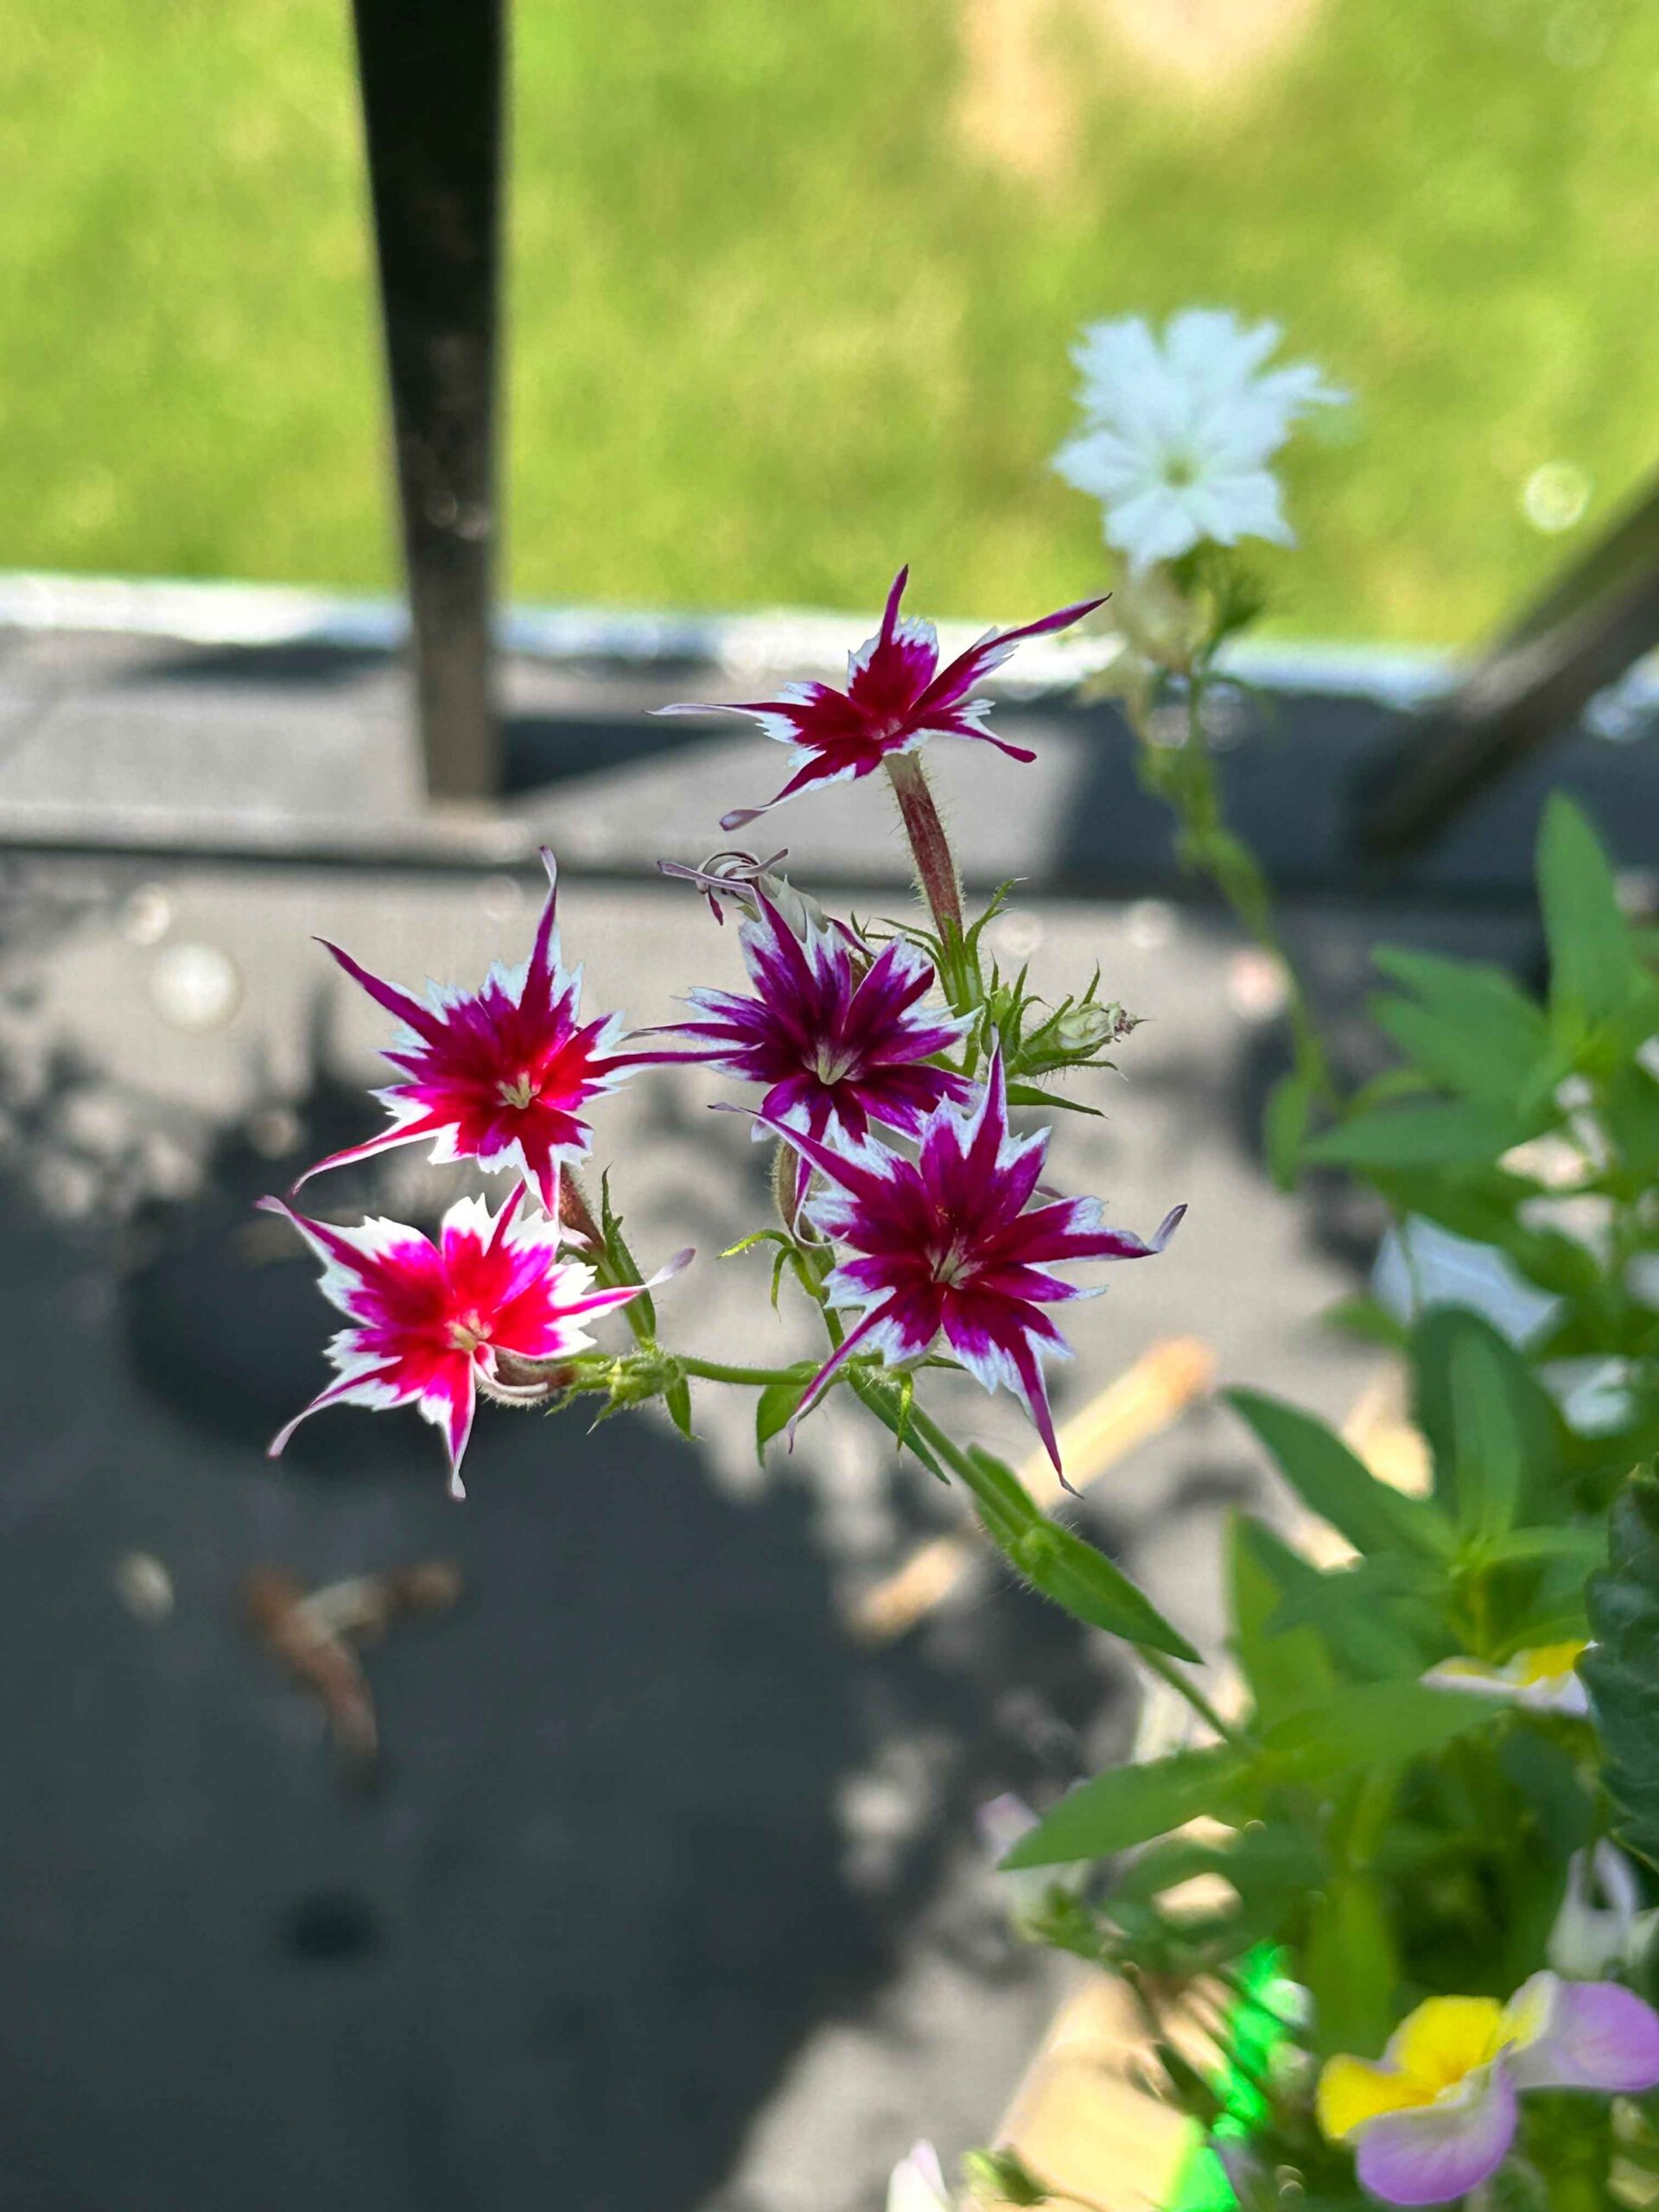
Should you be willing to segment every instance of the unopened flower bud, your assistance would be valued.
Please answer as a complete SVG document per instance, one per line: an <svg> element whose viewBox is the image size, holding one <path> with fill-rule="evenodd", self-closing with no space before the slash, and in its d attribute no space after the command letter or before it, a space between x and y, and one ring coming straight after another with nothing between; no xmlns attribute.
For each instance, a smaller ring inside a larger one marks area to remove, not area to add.
<svg viewBox="0 0 1659 2212"><path fill-rule="evenodd" d="M1067 1052L1090 1052L1103 1044L1119 1042L1137 1026L1138 1018L1128 1014L1120 1003L1091 1001L1077 1006L1059 1017L1055 1028L1056 1041Z"/></svg>
<svg viewBox="0 0 1659 2212"><path fill-rule="evenodd" d="M832 925L819 901L791 885L785 876L766 872L756 877L757 886L779 911L791 931L803 939L811 931L826 932Z"/></svg>

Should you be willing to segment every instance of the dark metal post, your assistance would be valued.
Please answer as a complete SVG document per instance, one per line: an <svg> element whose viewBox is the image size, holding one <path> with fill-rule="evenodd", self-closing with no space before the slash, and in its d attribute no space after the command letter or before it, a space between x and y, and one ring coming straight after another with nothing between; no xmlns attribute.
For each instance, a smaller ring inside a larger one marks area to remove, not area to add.
<svg viewBox="0 0 1659 2212"><path fill-rule="evenodd" d="M1361 849L1377 859L1401 857L1433 841L1454 816L1535 750L1570 730L1583 706L1659 641L1659 487L1650 487L1611 531L1560 576L1505 637L1488 652L1451 698L1428 713L1373 771L1362 801L1357 828Z"/></svg>
<svg viewBox="0 0 1659 2212"><path fill-rule="evenodd" d="M491 677L491 617L496 526L495 435L505 0L353 0L413 637L414 665L428 788L435 798L486 798L499 789L500 752Z"/></svg>

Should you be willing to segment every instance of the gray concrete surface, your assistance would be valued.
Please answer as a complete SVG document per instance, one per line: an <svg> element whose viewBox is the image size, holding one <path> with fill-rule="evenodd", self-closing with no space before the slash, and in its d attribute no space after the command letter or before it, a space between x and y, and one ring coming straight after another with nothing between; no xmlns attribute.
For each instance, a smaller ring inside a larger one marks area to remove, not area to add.
<svg viewBox="0 0 1659 2212"><path fill-rule="evenodd" d="M385 1022L312 944L326 933L394 977L470 979L528 944L538 896L524 857L548 835L566 862L565 950L586 967L588 1006L660 1023L690 984L738 980L736 936L649 870L658 853L699 858L721 806L766 793L781 752L640 721L639 705L690 683L524 659L510 669L517 794L493 816L433 820L420 810L395 678L378 650L266 655L149 639L12 632L0 645L0 1325L7 1344L0 1595L18 1694L0 1713L0 2161L19 2212L258 2212L297 2200L315 2212L512 2211L536 2201L620 2212L867 2212L892 2161L922 2132L953 2152L991 2129L1056 1999L1056 1968L1014 1945L972 1834L973 1806L1004 1787L1046 1796L1125 1748L1135 1706L1123 1655L985 1571L906 1643L871 1652L843 1624L855 1598L963 1510L837 1399L758 1469L747 1394L699 1393L696 1452L650 1413L599 1428L497 1414L480 1421L464 1508L447 1500L435 1441L412 1415L327 1414L274 1467L262 1442L319 1383L329 1320L301 1255L251 1205L310 1158L370 1132ZM1055 1376L1060 1413L1084 1403L1160 1336L1205 1338L1222 1372L1340 1417L1366 1381L1370 1356L1319 1325L1366 1265L1375 1224L1326 1187L1281 1199L1257 1164L1256 1118L1281 1052L1270 976L1206 910L1156 897L1044 897L996 925L997 950L1058 994L1090 973L1146 1020L1087 1095L1104 1118L1059 1120L1052 1179L1147 1229L1179 1199L1192 1209L1176 1243L1068 1317L1077 1358ZM810 1347L805 1315L767 1307L765 1260L716 1255L766 1215L765 1160L697 1071L647 1073L597 1110L595 1148L646 1262L694 1243L699 1261L661 1300L664 1337L686 1350L783 1360ZM458 1561L466 1596L452 1618L398 1630L368 1661L387 1745L378 1791L348 1788L312 1706L250 1641L238 1614L247 1571L275 1559L312 1584L437 1553ZM1098 727L1046 720L1037 772L965 746L944 755L945 799L976 874L1158 880ZM1251 1446L1213 1406L1131 1455L1080 1515L1198 1642L1216 1646L1219 1535L1230 1503L1276 1504ZM1302 899L1287 920L1352 1054L1370 944L1390 935L1526 963L1534 933L1524 904ZM904 861L878 791L864 786L777 818L802 880L823 869L861 912L893 901ZM463 1182L405 1152L310 1198L427 1219ZM1018 1457L1031 1438L1012 1408L942 1376L933 1402L962 1432ZM168 1605L135 1601L134 1558L161 1568ZM1335 781L1307 804L1330 830Z"/></svg>

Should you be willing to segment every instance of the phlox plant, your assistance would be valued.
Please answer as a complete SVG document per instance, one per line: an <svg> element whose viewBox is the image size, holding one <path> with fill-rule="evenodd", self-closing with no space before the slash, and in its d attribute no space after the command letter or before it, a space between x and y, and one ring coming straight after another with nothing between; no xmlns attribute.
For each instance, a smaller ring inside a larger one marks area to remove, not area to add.
<svg viewBox="0 0 1659 2212"><path fill-rule="evenodd" d="M884 923L830 916L770 857L735 849L663 864L740 934L746 988L716 992L686 974L683 1012L642 1031L584 1007L557 933L555 874L524 964L416 993L331 953L393 1020L382 1126L320 1169L407 1144L495 1178L495 1197L459 1196L433 1239L403 1224L312 1219L273 1199L322 1263L321 1289L346 1322L327 1347L334 1376L304 1410L414 1408L436 1427L451 1476L489 1474L478 1402L606 1414L655 1401L690 1435L701 1390L749 1393L759 1451L782 1447L834 1393L881 1425L915 1469L966 1488L984 1531L1017 1573L1084 1623L1122 1637L1185 1708L1185 1736L1162 1756L1090 1777L1012 1827L1025 1934L1119 1975L1141 2012L1152 2078L1191 2123L1192 2156L1166 2207L1355 2212L1368 2203L1594 2208L1659 2202L1659 2035L1651 1956L1659 1859L1659 1479L1638 1471L1659 1450L1659 977L1654 942L1626 918L1594 830L1565 798L1546 811L1537 861L1550 979L1536 998L1495 967L1385 950L1375 1016L1397 1058L1379 1080L1349 1091L1281 944L1262 874L1228 825L1206 737L1205 702L1260 601L1240 541L1290 535L1270 462L1300 416L1338 397L1311 367L1271 368L1278 332L1204 309L1155 336L1139 321L1095 326L1079 352L1085 424L1058 466L1100 500L1120 589L985 639L943 666L931 626L902 612L903 569L842 689L817 682L731 708L792 752L777 797L723 815L726 834L829 783L886 784L911 843L920 909ZM1264 1149L1283 1183L1312 1168L1355 1177L1371 1192L1406 1294L1353 1300L1339 1319L1402 1364L1429 1471L1411 1493L1380 1478L1321 1421L1246 1389L1230 1402L1325 1539L1317 1564L1272 1519L1237 1516L1227 1545L1227 1649L1203 1658L1116 1565L931 1406L937 1370L1010 1392L1059 1468L1046 1364L1068 1351L1057 1313L1100 1288L1100 1264L1165 1253L1184 1211L1160 1192L1135 1230L1047 1182L1055 1111L1090 1109L1061 1083L1107 1066L1135 1023L1092 977L1053 998L996 965L986 931L1007 894L965 902L922 755L938 739L995 745L1028 773L1029 756L995 735L977 684L1024 640L1090 620L1116 632L1115 672L1149 785L1175 808L1182 851L1287 969L1293 1064L1269 1104ZM773 1154L773 1213L714 1260L633 1255L596 1155L610 1092L645 1066L689 1064ZM776 1367L692 1357L674 1345L675 1278L765 1253L776 1299L804 1300L823 1338L818 1357ZM966 2162L965 2187L979 2202L1097 2204L1114 2177L1034 2174L1014 2145L989 2145ZM889 2212L950 2212L958 2195L925 2143L893 2174Z"/></svg>

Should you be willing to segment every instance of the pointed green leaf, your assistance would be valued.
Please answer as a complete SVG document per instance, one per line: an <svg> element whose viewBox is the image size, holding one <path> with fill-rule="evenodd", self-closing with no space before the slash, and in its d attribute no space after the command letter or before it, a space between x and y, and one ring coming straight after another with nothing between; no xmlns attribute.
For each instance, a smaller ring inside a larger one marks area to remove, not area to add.
<svg viewBox="0 0 1659 2212"><path fill-rule="evenodd" d="M1251 1694L1255 1720L1265 1726L1303 1706L1325 1702L1337 1687L1329 1656L1319 1632L1306 1624L1285 1632L1274 1624L1285 1593L1281 1574L1285 1548L1272 1532L1255 1521L1235 1514L1228 1529L1228 1560L1233 1629L1231 1645Z"/></svg>
<svg viewBox="0 0 1659 2212"><path fill-rule="evenodd" d="M1568 798L1557 791L1544 811L1538 847L1539 891L1550 957L1552 1007L1592 1021L1618 1014L1643 980L1627 923L1618 906L1613 870L1589 820Z"/></svg>
<svg viewBox="0 0 1659 2212"><path fill-rule="evenodd" d="M1402 1764L1435 1751L1460 1735L1491 1724L1503 1710L1490 1698L1433 1688L1408 1681L1373 1682L1343 1689L1324 1707L1292 1714L1267 1732L1262 1741L1263 1774L1280 1783L1323 1788L1354 1774Z"/></svg>
<svg viewBox="0 0 1659 2212"><path fill-rule="evenodd" d="M1413 1169L1484 1166L1491 1163L1529 1134L1529 1125L1513 1107L1461 1102L1405 1106L1358 1115L1308 1141L1304 1155L1313 1163L1382 1172Z"/></svg>
<svg viewBox="0 0 1659 2212"><path fill-rule="evenodd" d="M1014 1082L1007 1085L1007 1095L1009 1104L1072 1112L1101 1118L1101 1109L1026 1082Z"/></svg>
<svg viewBox="0 0 1659 2212"><path fill-rule="evenodd" d="M1084 1538L1055 1520L1043 1519L1007 1540L991 1531L1008 1557L1033 1586L1076 1618L1140 1645L1194 1664L1201 1656L1117 1566Z"/></svg>
<svg viewBox="0 0 1659 2212"><path fill-rule="evenodd" d="M1433 1306L1414 1325L1411 1337L1414 1414L1434 1458L1434 1499L1466 1534L1500 1535L1517 1520L1554 1521L1561 1508L1562 1427L1559 1413L1522 1355L1485 1319L1465 1307Z"/></svg>
<svg viewBox="0 0 1659 2212"><path fill-rule="evenodd" d="M1069 1792L1001 1863L1008 1869L1047 1866L1110 1855L1163 1834L1202 1815L1224 1819L1236 1815L1249 1793L1248 1763L1232 1746L1218 1745L1179 1752L1159 1761L1119 1767L1082 1783Z"/></svg>
<svg viewBox="0 0 1659 2212"><path fill-rule="evenodd" d="M810 1378L791 1378L770 1383L759 1393L756 1407L756 1447L758 1459L764 1463L766 1445L785 1428L798 1410Z"/></svg>
<svg viewBox="0 0 1659 2212"><path fill-rule="evenodd" d="M940 1483L948 1483L950 1478L931 1448L922 1440L902 1411L896 1387L888 1379L852 1364L845 1371L849 1384L860 1400L889 1431L903 1450L906 1450Z"/></svg>
<svg viewBox="0 0 1659 2212"><path fill-rule="evenodd" d="M1413 995L1413 1001L1389 997L1376 1004L1377 1019L1410 1058L1437 1081L1465 1095L1508 1103L1536 1075L1550 1052L1549 1027L1541 1010L1506 971L1488 963L1467 962L1388 946L1374 955L1378 969Z"/></svg>
<svg viewBox="0 0 1659 2212"><path fill-rule="evenodd" d="M1420 1677L1443 1640L1444 1574L1438 1566L1409 1554L1380 1553L1360 1558L1351 1565L1322 1570L1286 1549L1275 1562L1285 1594L1270 1625L1283 1635L1305 1625L1318 1630L1345 1678L1359 1682Z"/></svg>
<svg viewBox="0 0 1659 2212"><path fill-rule="evenodd" d="M680 1373L666 1385L663 1393L664 1405L677 1431L689 1441L695 1440L692 1421L690 1385L684 1375Z"/></svg>
<svg viewBox="0 0 1659 2212"><path fill-rule="evenodd" d="M1313 1085L1306 1076L1293 1071L1279 1078L1269 1092L1262 1116L1262 1141L1268 1169L1276 1186L1282 1191L1294 1189L1313 1103Z"/></svg>
<svg viewBox="0 0 1659 2212"><path fill-rule="evenodd" d="M1443 1557L1452 1549L1452 1535L1442 1515L1425 1501L1411 1499L1376 1479L1340 1439L1318 1420L1273 1398L1243 1390L1228 1392L1229 1401L1254 1430L1304 1503L1363 1553L1403 1550L1427 1556Z"/></svg>

